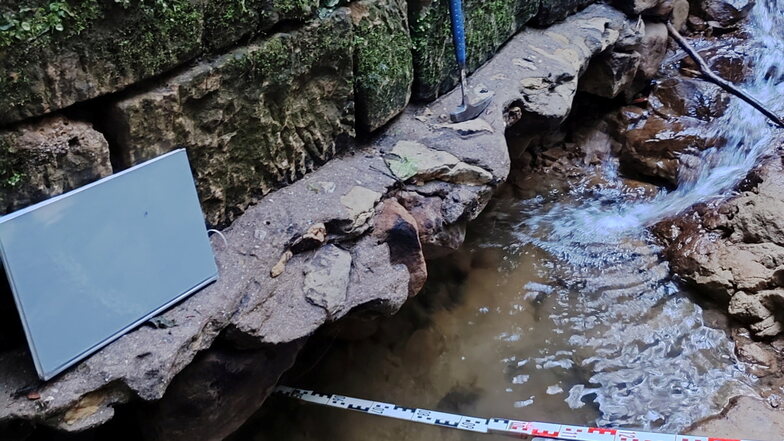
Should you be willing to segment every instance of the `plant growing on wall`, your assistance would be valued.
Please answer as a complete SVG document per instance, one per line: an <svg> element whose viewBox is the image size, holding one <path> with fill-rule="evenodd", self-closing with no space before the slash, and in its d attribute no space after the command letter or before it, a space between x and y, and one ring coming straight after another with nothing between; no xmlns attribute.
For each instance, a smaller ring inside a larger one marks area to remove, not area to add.
<svg viewBox="0 0 784 441"><path fill-rule="evenodd" d="M40 7L24 7L15 12L6 12L0 13L0 47L7 47L15 42L32 41L48 33L65 31L65 20L74 15L66 1L56 1Z"/></svg>

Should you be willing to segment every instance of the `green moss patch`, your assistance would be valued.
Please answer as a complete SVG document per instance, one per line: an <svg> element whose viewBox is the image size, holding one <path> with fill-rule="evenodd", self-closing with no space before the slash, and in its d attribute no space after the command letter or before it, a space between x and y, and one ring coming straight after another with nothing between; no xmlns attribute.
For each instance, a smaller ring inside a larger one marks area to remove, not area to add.
<svg viewBox="0 0 784 441"><path fill-rule="evenodd" d="M417 98L430 100L451 89L457 82L458 78L451 33L448 0L412 0L409 4L409 19L411 26L414 51L414 64L416 76L414 86L414 93ZM540 0L466 0L464 4L466 23L467 63L469 70L474 70L492 56L508 39L537 13Z"/></svg>
<svg viewBox="0 0 784 441"><path fill-rule="evenodd" d="M394 0L384 1L359 1L354 8L354 14L363 17L355 22L354 47L358 121L366 131L375 130L387 122L406 106L410 97L413 74L412 44L408 30L405 4Z"/></svg>

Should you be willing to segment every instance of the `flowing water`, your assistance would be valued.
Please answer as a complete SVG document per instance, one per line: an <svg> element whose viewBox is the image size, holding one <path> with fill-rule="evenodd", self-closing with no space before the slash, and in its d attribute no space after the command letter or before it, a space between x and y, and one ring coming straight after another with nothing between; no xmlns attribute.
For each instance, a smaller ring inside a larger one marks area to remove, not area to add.
<svg viewBox="0 0 784 441"><path fill-rule="evenodd" d="M722 409L733 395L758 393L760 387L734 355L733 341L709 315L671 280L668 266L646 228L699 202L729 194L773 144L776 134L762 114L734 98L727 113L711 126L716 135L727 140L726 145L702 152L702 167L671 191L646 191L619 176L612 159L599 166L583 168L570 182L521 201L510 194L499 196L488 212L472 225L466 246L453 257L433 264L427 290L392 319L376 323L371 334L356 325L342 334L373 336L347 341L339 339L306 377L291 379L318 390L407 405L482 416L647 429L672 433ZM420 440L487 439L491 437L374 418L342 411L273 401L287 410L263 417L264 432L253 436L259 439ZM755 74L743 87L779 113L784 113L784 0L766 0L754 7L748 28L754 48L749 55Z"/></svg>

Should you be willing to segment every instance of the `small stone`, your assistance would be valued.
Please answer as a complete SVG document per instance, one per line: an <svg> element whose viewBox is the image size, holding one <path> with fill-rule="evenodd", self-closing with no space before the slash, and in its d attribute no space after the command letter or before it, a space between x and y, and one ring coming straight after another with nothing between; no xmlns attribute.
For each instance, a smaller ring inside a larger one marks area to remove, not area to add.
<svg viewBox="0 0 784 441"><path fill-rule="evenodd" d="M295 254L314 249L323 245L326 239L327 232L325 224L321 223L317 223L308 228L305 234L295 239L289 249Z"/></svg>
<svg viewBox="0 0 784 441"><path fill-rule="evenodd" d="M481 118L477 118L475 119L459 123L443 124L436 125L436 127L449 129L457 131L462 136L469 136L484 132L494 133L494 130L488 122Z"/></svg>
<svg viewBox="0 0 784 441"><path fill-rule="evenodd" d="M347 208L349 215L349 220L351 223L348 227L344 229L345 234L355 232L365 226L374 213L374 206L381 198L382 194L361 186L354 186L349 192L340 198L342 205Z"/></svg>
<svg viewBox="0 0 784 441"><path fill-rule="evenodd" d="M750 295L743 291L737 291L732 297L729 304L728 311L733 317L745 323L752 323L764 320L771 316L773 313L761 303L762 297L758 295Z"/></svg>
<svg viewBox="0 0 784 441"><path fill-rule="evenodd" d="M344 309L349 281L352 257L350 253L341 249L334 245L327 245L317 251L313 257L306 265L303 290L308 301L325 309L330 317L335 317Z"/></svg>
<svg viewBox="0 0 784 441"><path fill-rule="evenodd" d="M270 277L275 278L281 275L285 270L286 265L293 255L293 254L290 250L286 250L281 256L279 260L273 267L270 272Z"/></svg>
<svg viewBox="0 0 784 441"><path fill-rule="evenodd" d="M737 350L738 355L743 361L763 366L773 371L777 370L778 365L775 354L770 346L755 342L739 342L736 350Z"/></svg>

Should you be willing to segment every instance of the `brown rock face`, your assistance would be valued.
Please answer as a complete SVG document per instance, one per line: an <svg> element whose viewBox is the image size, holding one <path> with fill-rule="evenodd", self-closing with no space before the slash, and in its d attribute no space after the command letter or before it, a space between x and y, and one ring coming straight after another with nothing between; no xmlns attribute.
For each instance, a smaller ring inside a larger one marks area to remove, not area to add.
<svg viewBox="0 0 784 441"><path fill-rule="evenodd" d="M641 58L639 53L635 51L630 53L618 52L612 51L603 54L592 61L579 83L579 90L595 95L606 98L614 98L631 85L637 73Z"/></svg>
<svg viewBox="0 0 784 441"><path fill-rule="evenodd" d="M445 256L457 249L465 239L465 225L446 225L443 214L443 200L437 196L427 197L415 192L401 192L398 198L399 202L410 212L416 221L419 231L425 257L431 259Z"/></svg>
<svg viewBox="0 0 784 441"><path fill-rule="evenodd" d="M666 25L662 23L646 22L644 34L638 50L640 54L640 61L637 75L647 80L652 79L658 72L666 53L668 47L669 37Z"/></svg>
<svg viewBox="0 0 784 441"><path fill-rule="evenodd" d="M763 182L727 201L697 207L691 213L658 225L655 232L666 242L666 253L670 259L673 270L685 281L726 304L730 315L741 323L746 324L757 337L772 337L783 331L782 319L784 311L784 224L781 220L784 209L784 171L780 153L757 170L756 177Z"/></svg>
<svg viewBox="0 0 784 441"><path fill-rule="evenodd" d="M409 297L417 294L422 288L427 278L427 268L420 241L416 219L404 207L394 200L386 200L374 220L374 235L389 245L390 261L394 264L404 264L409 272Z"/></svg>
<svg viewBox="0 0 784 441"><path fill-rule="evenodd" d="M223 440L242 425L260 406L282 373L293 364L305 340L300 340L267 348L242 350L225 348L221 349L214 348L199 357L182 372L172 384L163 399L145 410L145 430L150 440L173 441L197 440L204 441L218 441Z"/></svg>
<svg viewBox="0 0 784 441"><path fill-rule="evenodd" d="M721 145L722 140L712 138L707 128L707 121L719 116L727 109L729 97L717 87L702 81L683 78L669 78L656 84L649 98L649 110L633 107L625 107L618 114L614 136L622 145L619 157L621 164L627 171L675 186L683 173L689 173L699 151L711 147Z"/></svg>
<svg viewBox="0 0 784 441"><path fill-rule="evenodd" d="M692 10L706 20L718 22L722 26L731 26L747 16L754 4L756 0L690 0Z"/></svg>
<svg viewBox="0 0 784 441"><path fill-rule="evenodd" d="M94 130L90 124L69 120L63 117L52 117L33 123L21 125L15 128L0 132L0 214L5 214L89 183L112 173L107 142L100 133Z"/></svg>

